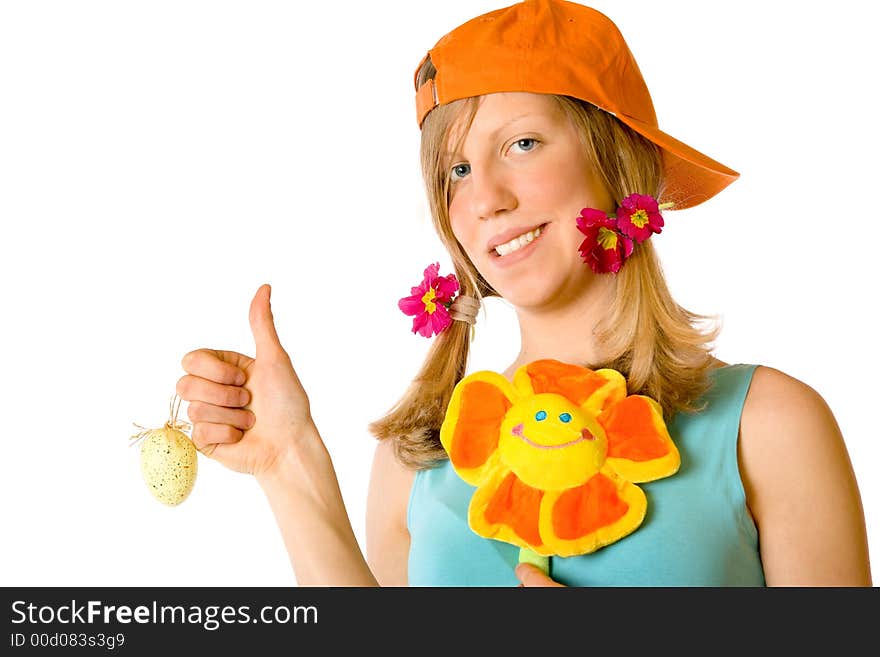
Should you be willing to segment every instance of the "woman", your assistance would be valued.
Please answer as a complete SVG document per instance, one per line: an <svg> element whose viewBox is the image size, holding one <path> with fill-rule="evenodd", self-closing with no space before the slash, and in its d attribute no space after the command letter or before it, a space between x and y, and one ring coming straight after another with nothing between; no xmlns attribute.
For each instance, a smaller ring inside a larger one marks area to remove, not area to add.
<svg viewBox="0 0 880 657"><path fill-rule="evenodd" d="M367 559L362 555L351 528L330 459L310 414L308 398L275 331L265 285L257 291L249 311L257 357L201 349L185 355L178 393L189 405L194 441L202 452L233 469L255 474L271 503L300 585L450 584L477 585L871 585L862 503L842 438L832 413L819 395L803 383L770 367L722 364L710 354L716 332L697 329L699 318L671 300L649 237L661 231L662 221L653 209L631 236L575 220L579 216L613 216L631 194L650 196L679 210L707 200L736 179L737 173L661 132L636 62L613 23L595 10L561 0L529 0L469 21L441 39L416 71L418 121L422 131L422 164L435 226L453 261L462 292L451 308L453 324L439 334L422 370L394 410L370 427L380 440L374 461L368 505ZM503 375L510 379L523 364L549 358L594 369L614 368L626 376L628 392L655 398L681 453L682 468L672 477L644 485L650 514L634 533L589 555L553 559L549 576L529 564L517 565L516 547L478 537L467 528L467 503L472 490L455 476L437 437L454 387L464 374L476 302L496 294L516 308L523 348Z"/></svg>

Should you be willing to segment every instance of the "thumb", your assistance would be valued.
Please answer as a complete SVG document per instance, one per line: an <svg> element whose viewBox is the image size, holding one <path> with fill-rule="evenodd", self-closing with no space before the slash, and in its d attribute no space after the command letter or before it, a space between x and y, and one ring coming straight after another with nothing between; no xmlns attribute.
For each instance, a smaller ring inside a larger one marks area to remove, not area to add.
<svg viewBox="0 0 880 657"><path fill-rule="evenodd" d="M257 291L250 305L249 316L250 325L255 342L257 359L266 358L272 359L280 354L285 353L278 337L270 304L271 288L270 284L263 284Z"/></svg>

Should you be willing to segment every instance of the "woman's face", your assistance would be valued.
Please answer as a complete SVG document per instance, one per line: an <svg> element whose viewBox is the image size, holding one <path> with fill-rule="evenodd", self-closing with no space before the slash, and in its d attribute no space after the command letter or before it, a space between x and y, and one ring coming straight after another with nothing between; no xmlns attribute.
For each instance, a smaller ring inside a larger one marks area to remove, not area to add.
<svg viewBox="0 0 880 657"><path fill-rule="evenodd" d="M545 95L528 93L498 93L483 96L471 127L458 152L450 153L446 161L450 178L449 212L453 233L479 271L498 293L517 307L527 307L564 302L583 291L594 275L577 250L585 236L577 229L576 218L585 206L612 212L614 205L609 194L590 165L576 129L553 98ZM532 242L517 249L515 239L538 228L540 232ZM453 147L463 126L457 125L451 131L449 143ZM493 247L501 243L503 256Z"/></svg>

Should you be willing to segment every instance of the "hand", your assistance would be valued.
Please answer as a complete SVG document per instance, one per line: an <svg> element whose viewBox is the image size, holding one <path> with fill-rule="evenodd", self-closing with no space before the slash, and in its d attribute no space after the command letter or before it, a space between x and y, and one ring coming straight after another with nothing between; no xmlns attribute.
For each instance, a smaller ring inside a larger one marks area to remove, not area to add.
<svg viewBox="0 0 880 657"><path fill-rule="evenodd" d="M188 374L180 378L176 386L177 394L190 403L186 413L193 423L192 440L200 452L233 470L258 476L267 472L278 462L283 454L299 440L305 439L314 427L307 395L277 334L270 305L271 287L265 283L257 291L250 305L249 319L256 349L256 358L230 351L198 349L185 355L181 364Z"/></svg>
<svg viewBox="0 0 880 657"><path fill-rule="evenodd" d="M530 563L519 563L515 569L515 573L517 577L521 582L520 587L563 587L566 586L553 580L545 574L542 570Z"/></svg>

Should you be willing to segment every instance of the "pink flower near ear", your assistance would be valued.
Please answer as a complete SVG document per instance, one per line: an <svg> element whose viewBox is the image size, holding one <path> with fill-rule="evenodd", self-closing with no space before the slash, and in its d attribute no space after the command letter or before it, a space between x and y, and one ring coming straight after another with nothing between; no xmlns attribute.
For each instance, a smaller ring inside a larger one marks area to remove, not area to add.
<svg viewBox="0 0 880 657"><path fill-rule="evenodd" d="M665 222L660 214L657 200L648 195L632 194L622 200L616 214L618 231L640 244L654 233L660 233Z"/></svg>
<svg viewBox="0 0 880 657"><path fill-rule="evenodd" d="M610 217L603 212L593 208L584 208L577 218L577 228L587 236L580 245L579 251L582 257L595 273L617 273L625 260L633 251L633 241L617 231L618 218Z"/></svg>
<svg viewBox="0 0 880 657"><path fill-rule="evenodd" d="M398 305L401 311L410 316L414 316L412 328L412 332L428 338L441 332L450 326L452 322L448 309L459 289L459 284L454 274L439 277L439 263L435 263L428 266L424 271L424 278L420 285L411 288L411 295L400 299Z"/></svg>

